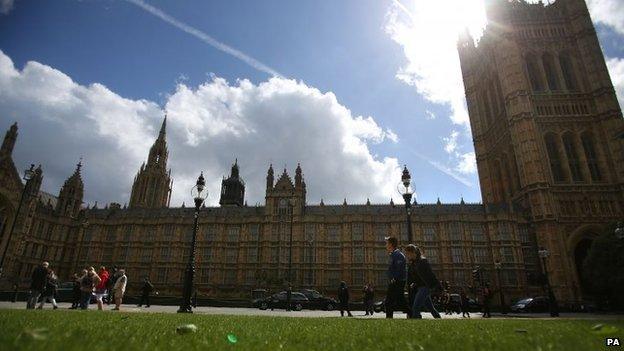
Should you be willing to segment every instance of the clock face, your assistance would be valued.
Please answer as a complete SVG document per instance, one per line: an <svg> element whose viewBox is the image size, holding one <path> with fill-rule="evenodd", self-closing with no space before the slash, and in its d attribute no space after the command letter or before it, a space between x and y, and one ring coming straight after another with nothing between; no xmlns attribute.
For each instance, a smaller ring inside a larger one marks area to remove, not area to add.
<svg viewBox="0 0 624 351"><path fill-rule="evenodd" d="M280 207L286 207L287 205L287 200L285 199L280 199L280 204L279 202Z"/></svg>

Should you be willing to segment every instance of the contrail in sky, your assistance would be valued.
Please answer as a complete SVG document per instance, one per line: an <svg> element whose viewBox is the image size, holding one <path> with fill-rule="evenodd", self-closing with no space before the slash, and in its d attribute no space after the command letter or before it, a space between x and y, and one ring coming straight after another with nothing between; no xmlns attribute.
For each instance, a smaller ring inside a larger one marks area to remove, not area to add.
<svg viewBox="0 0 624 351"><path fill-rule="evenodd" d="M432 160L410 147L406 147L408 151L412 152L415 155L425 161L438 170L464 185L471 188L473 187L473 184L467 179L459 175L455 172L437 161Z"/></svg>
<svg viewBox="0 0 624 351"><path fill-rule="evenodd" d="M169 15L161 10L146 3L142 0L125 0L128 2L135 5L149 13L159 18L177 28L195 37L219 50L228 54L244 62L257 70L271 75L277 77L281 77L283 76L270 67L257 60L234 48L215 39L209 35L191 26L184 23Z"/></svg>
<svg viewBox="0 0 624 351"><path fill-rule="evenodd" d="M414 21L414 17L412 13L399 1L397 0L393 0L393 1L397 6L398 7L406 14L410 17L412 21Z"/></svg>

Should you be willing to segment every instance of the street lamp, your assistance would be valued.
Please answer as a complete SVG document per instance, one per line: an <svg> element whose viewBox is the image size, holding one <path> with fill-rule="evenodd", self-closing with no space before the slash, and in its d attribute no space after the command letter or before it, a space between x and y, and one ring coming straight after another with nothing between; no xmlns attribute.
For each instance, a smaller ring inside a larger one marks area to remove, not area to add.
<svg viewBox="0 0 624 351"><path fill-rule="evenodd" d="M413 189L410 185L411 181L411 176L405 164L402 174L401 181L398 185L397 189L399 193L403 198L405 203L407 222L408 243L412 243L411 213L411 201L413 193Z"/></svg>
<svg viewBox="0 0 624 351"><path fill-rule="evenodd" d="M291 198L288 203L290 212L290 221L289 242L289 258L288 277L288 281L289 287L292 283L292 255L293 233L293 229L294 207L294 202Z"/></svg>
<svg viewBox="0 0 624 351"><path fill-rule="evenodd" d="M495 269L499 286L499 293L501 308L501 313L505 315L507 314L507 310L504 298L503 289L503 285L501 279L500 272L502 268L502 262L497 260L494 264Z"/></svg>
<svg viewBox="0 0 624 351"><path fill-rule="evenodd" d="M620 222L617 223L617 227L616 228L614 231L615 236L619 239L621 240L624 239L624 223L620 221Z"/></svg>
<svg viewBox="0 0 624 351"><path fill-rule="evenodd" d="M195 207L193 231L191 245L191 249L187 268L185 272L182 301L177 313L192 313L192 306L191 299L194 282L195 268L196 239L198 227L198 220L200 208L201 208L208 194L207 190L204 195L203 192L205 185L205 181L202 172L197 180L196 185L192 188L191 193L194 198L194 203Z"/></svg>
<svg viewBox="0 0 624 351"><path fill-rule="evenodd" d="M314 255L313 244L314 240L311 236L308 240L309 248L308 261L309 259L309 283L312 288L312 286L314 281L313 266L313 261Z"/></svg>
<svg viewBox="0 0 624 351"><path fill-rule="evenodd" d="M550 283L548 272L546 266L546 260L550 254L548 250L543 248L538 250L538 254L542 261L543 269L546 281L548 291L549 299L549 309L551 317L558 317L559 315L558 309L557 302Z"/></svg>
<svg viewBox="0 0 624 351"><path fill-rule="evenodd" d="M34 168L34 164L31 164L29 169L25 170L23 178L26 182L21 192L20 197L18 204L17 210L16 210L10 230L9 230L7 242L3 250L2 258L1 256L0 261L0 279L2 276L4 267L4 263L8 249L15 227L16 223L18 219L19 213L23 203L25 193L28 186L29 182L33 177L35 173Z"/></svg>

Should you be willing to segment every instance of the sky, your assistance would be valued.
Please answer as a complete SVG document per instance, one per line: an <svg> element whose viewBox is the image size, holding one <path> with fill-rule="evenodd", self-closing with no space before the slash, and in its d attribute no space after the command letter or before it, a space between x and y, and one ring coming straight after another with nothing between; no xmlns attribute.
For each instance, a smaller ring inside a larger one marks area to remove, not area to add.
<svg viewBox="0 0 624 351"><path fill-rule="evenodd" d="M133 179L156 137L165 112L168 116L167 137L173 183L172 206L192 202L189 192L201 170L206 178L210 204L217 204L221 178L227 175L236 158L246 185L247 204L263 204L267 166L272 163L278 177L285 167L291 176L300 162L306 182L308 203L364 203L368 199L374 203L401 202L397 189L403 164L410 169L418 202L427 202L481 202L481 198L456 47L457 34L466 27L477 39L486 23L482 0L303 0L229 1L97 0L0 0L0 133L17 120L20 132L13 156L19 170L41 163L44 171L43 190L55 195L82 156L86 203L128 202ZM621 104L624 100L624 0L588 0L588 4Z"/></svg>

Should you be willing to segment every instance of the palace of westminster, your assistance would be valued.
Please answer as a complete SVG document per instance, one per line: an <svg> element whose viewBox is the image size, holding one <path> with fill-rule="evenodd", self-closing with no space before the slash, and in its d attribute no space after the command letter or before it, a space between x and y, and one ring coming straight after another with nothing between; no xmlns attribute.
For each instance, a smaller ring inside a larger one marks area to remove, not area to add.
<svg viewBox="0 0 624 351"><path fill-rule="evenodd" d="M489 284L503 287L510 298L542 293L540 247L550 251L546 266L555 295L562 301L579 302L587 293L587 285L579 268L594 238L608 224L624 217L624 121L585 0L558 0L550 4L530 4L520 0L486 0L488 24L478 43L466 33L460 37L458 47L482 193L482 204L455 203L414 204L411 219L415 244L422 246L438 277L456 286L474 286L471 270L480 265ZM219 206L200 209L195 284L200 293L209 291L211 297L249 297L251 288L282 289L288 270L289 254L292 248L292 280L295 288L312 287L332 294L343 280L356 289L370 282L382 290L386 283L387 257L383 237L395 234L403 245L407 240L406 214L404 204L308 204L301 166L296 168L293 180L286 170L275 175L272 166L267 169L265 206L247 206L244 200L245 184L239 175L239 164L233 164L229 177L223 179ZM126 267L130 292L138 290L141 278L148 275L162 295L179 295L192 239L193 208L169 207L172 183L167 165L166 117L158 136L135 177L128 206L111 203L102 208L84 206L80 163L55 197L41 190L43 167L34 168L34 176L24 184L11 156L18 134L16 123L8 129L0 150L0 249L8 245L0 289L17 283L26 289L33 267L46 259L64 281L87 264ZM496 262L500 262L500 283L494 273Z"/></svg>

